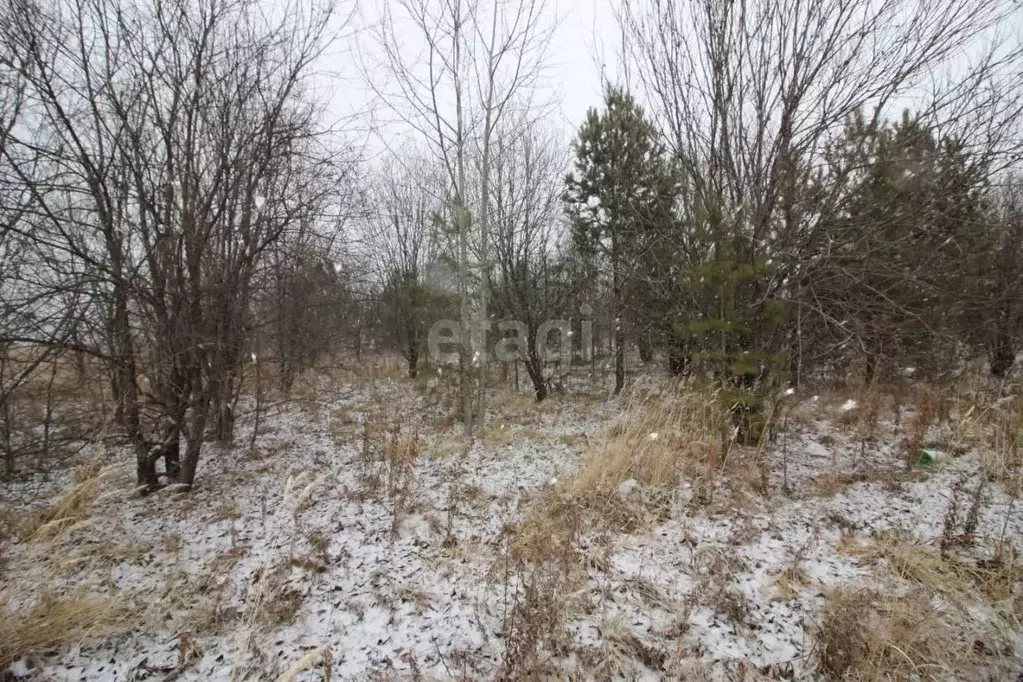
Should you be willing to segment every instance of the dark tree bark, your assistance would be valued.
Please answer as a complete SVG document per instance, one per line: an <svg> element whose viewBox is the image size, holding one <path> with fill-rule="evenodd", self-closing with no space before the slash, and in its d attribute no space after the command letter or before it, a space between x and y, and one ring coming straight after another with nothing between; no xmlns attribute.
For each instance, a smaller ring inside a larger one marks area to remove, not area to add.
<svg viewBox="0 0 1023 682"><path fill-rule="evenodd" d="M681 340L674 340L669 350L668 362L670 371L673 376L678 377L688 375L691 369L692 354L685 341Z"/></svg>
<svg viewBox="0 0 1023 682"><path fill-rule="evenodd" d="M652 361L654 349L651 340L647 334L642 333L637 336L637 344L640 358L643 363L648 363Z"/></svg>
<svg viewBox="0 0 1023 682"><path fill-rule="evenodd" d="M989 353L990 371L993 376L1001 379L1007 375L1013 366L1015 361L1015 351L1011 340L1006 334L1000 334L999 337L991 347Z"/></svg>

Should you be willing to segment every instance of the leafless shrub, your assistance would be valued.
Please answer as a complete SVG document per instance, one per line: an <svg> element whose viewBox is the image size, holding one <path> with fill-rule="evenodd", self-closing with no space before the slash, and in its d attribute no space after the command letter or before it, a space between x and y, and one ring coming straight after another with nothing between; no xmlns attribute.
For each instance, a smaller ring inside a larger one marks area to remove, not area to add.
<svg viewBox="0 0 1023 682"><path fill-rule="evenodd" d="M397 535L400 524L415 502L415 469L422 446L422 441L416 433L403 433L399 427L389 434L384 451L384 464L386 468L386 491L392 507L392 522L391 531L392 537Z"/></svg>
<svg viewBox="0 0 1023 682"><path fill-rule="evenodd" d="M583 512L571 496L549 489L532 503L521 523L504 527L502 538L504 546L502 556L491 566L490 579L502 592L502 630L505 636L506 648L502 660L500 678L509 680L524 679L553 674L551 659L565 653L572 640L565 627L565 619L571 607L571 594L585 575L583 566L584 556L579 545Z"/></svg>
<svg viewBox="0 0 1023 682"><path fill-rule="evenodd" d="M335 274L329 239L318 239L324 213L331 213L331 233L348 215L349 155L325 147L316 104L306 84L313 62L327 45L335 3L319 3L316 11L270 16L252 12L247 3L59 2L6 4L0 38L6 70L15 72L23 106L8 121L4 83L3 190L28 198L33 210L3 227L1 248L18 245L23 266L3 288L4 314L0 324L0 345L5 351L14 343L93 358L102 366L103 384L110 388L114 422L135 453L137 482L152 491L162 475L170 482L191 485L206 436L230 443L246 364L262 330L287 312L308 310L293 300L267 314L261 293L270 290L276 257L314 251L321 275ZM12 318L34 318L42 324L11 326ZM21 116L35 122L23 127Z"/></svg>
<svg viewBox="0 0 1023 682"><path fill-rule="evenodd" d="M985 481L983 477L979 478L965 501L962 497L970 480L966 475L960 475L952 484L950 488L948 505L943 523L943 527L940 543L940 550L943 557L947 557L949 551L956 546L968 545L972 543L979 521L983 500ZM969 509L961 509L964 501L969 503Z"/></svg>
<svg viewBox="0 0 1023 682"><path fill-rule="evenodd" d="M1006 405L995 404L981 409L978 418L986 437L977 439L986 446L982 455L984 472L989 480L1002 482L1013 488L1015 496L1019 494L1020 483L1023 477L1023 407L1018 406L1013 400Z"/></svg>
<svg viewBox="0 0 1023 682"><path fill-rule="evenodd" d="M565 575L556 567L539 564L523 564L517 575L516 591L505 626L505 638L506 642L499 679L506 680L528 679L545 676L557 672L551 660L566 654L573 640L565 625L567 602Z"/></svg>
<svg viewBox="0 0 1023 682"><path fill-rule="evenodd" d="M99 364L91 358L76 362L70 353L44 347L10 347L0 341L0 476L7 478L32 470L47 470L65 465L67 461L104 434L113 413L109 395L103 389L106 379Z"/></svg>

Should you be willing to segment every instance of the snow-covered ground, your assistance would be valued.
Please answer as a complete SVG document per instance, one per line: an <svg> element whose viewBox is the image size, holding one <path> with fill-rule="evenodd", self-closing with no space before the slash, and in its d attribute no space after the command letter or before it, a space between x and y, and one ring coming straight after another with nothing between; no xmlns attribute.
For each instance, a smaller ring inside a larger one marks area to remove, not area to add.
<svg viewBox="0 0 1023 682"><path fill-rule="evenodd" d="M208 446L194 490L136 497L128 457L113 452L126 465L104 473L104 488L77 524L46 541L10 542L1 565L0 603L17 613L42 595L90 595L131 606L119 631L18 660L8 668L12 678L35 680L275 679L295 667L308 668L293 679L322 679L314 663L329 665L333 679L494 679L509 671L509 615L523 597L525 575L509 568L509 536L539 498L557 493L580 467L592 442L616 420L630 418L615 401L566 397L537 409L517 398L497 404L485 439L467 448L434 400L401 380L380 380L356 386L325 387L315 408L288 407L268 416L255 449ZM760 679L811 679L817 676L815 637L819 611L832 588L877 583L885 562L855 549L894 531L927 547L936 547L944 531L950 492L961 475L978 482L979 452L945 457L932 467L908 472L890 423L864 444L853 428L839 424L844 406L796 395L799 414L768 448L770 488L768 494L734 494L737 484L723 476L713 504L697 504L687 483L675 490L663 510L632 530L611 534L584 531L578 541L584 574L561 585L572 592L561 623L571 638L566 647L539 642L561 679ZM1001 483L991 482L984 489L970 556L990 557L995 543L1023 545L1023 517ZM389 441L419 437L418 455L407 469L382 461ZM620 494L641 509L646 492L626 482ZM1012 669L1023 644L1018 638L998 660ZM390 428L365 434L367 423Z"/></svg>

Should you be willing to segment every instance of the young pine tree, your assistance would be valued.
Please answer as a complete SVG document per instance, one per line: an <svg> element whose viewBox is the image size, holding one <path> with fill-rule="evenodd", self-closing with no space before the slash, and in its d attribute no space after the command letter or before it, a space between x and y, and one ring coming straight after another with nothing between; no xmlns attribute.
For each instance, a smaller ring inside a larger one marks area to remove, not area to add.
<svg viewBox="0 0 1023 682"><path fill-rule="evenodd" d="M671 232L674 222L675 180L655 127L631 96L620 88L608 87L602 109L591 108L574 144L575 156L574 170L567 176L564 198L575 247L582 256L591 262L594 270L608 272L614 320L615 394L624 386L624 354L627 338L626 329L643 329L658 288L659 263L656 257L664 240Z"/></svg>

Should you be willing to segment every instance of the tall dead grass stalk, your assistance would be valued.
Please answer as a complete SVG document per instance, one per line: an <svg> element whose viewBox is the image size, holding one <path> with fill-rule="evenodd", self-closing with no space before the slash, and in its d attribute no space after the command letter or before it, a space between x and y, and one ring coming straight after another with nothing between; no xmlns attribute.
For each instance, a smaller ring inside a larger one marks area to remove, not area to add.
<svg viewBox="0 0 1023 682"><path fill-rule="evenodd" d="M0 626L0 671L23 657L55 650L64 645L102 636L130 628L139 614L138 609L125 602L83 593L61 598L45 592L26 607L17 608L8 600L0 600L0 614L4 614Z"/></svg>
<svg viewBox="0 0 1023 682"><path fill-rule="evenodd" d="M664 390L638 393L631 396L624 410L624 418L601 436L572 485L578 495L612 494L624 480L633 479L643 485L655 488L674 486L683 478L713 479L718 468L725 460L733 436L728 416L713 395L701 392L684 383L677 383Z"/></svg>

